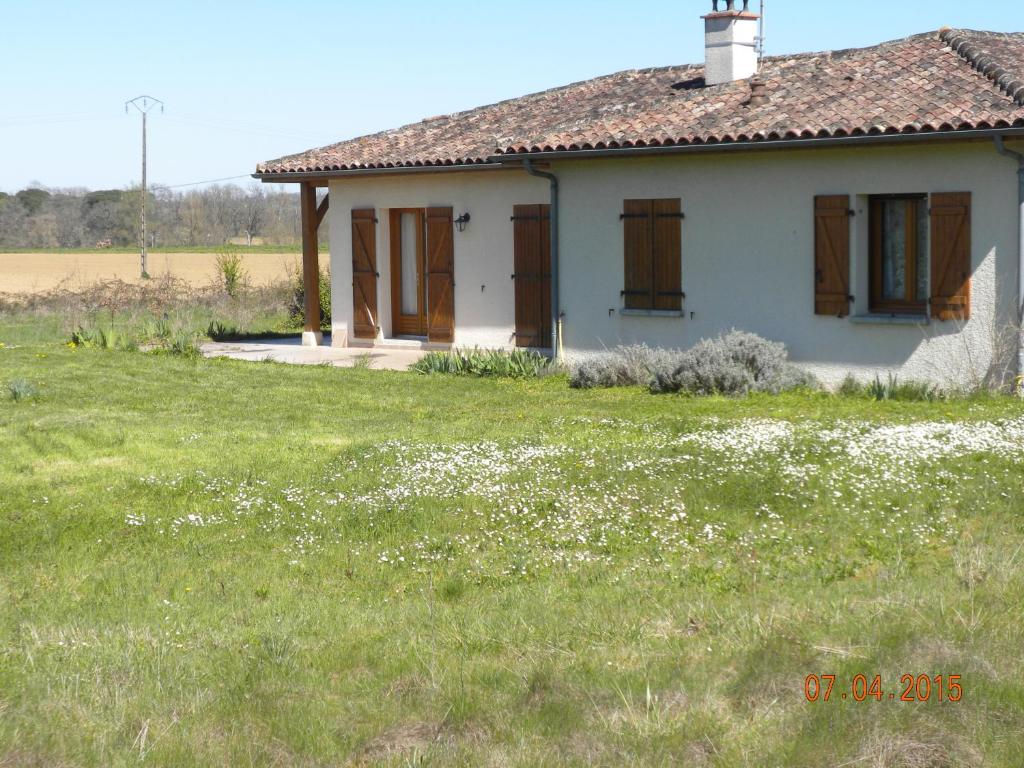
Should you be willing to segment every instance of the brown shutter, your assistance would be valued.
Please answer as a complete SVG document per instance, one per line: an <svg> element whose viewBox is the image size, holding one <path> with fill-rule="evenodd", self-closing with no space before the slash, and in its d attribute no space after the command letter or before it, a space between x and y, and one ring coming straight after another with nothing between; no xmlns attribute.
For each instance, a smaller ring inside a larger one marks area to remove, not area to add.
<svg viewBox="0 0 1024 768"><path fill-rule="evenodd" d="M452 343L454 339L454 258L453 235L453 208L427 208L427 294L428 316L428 339L433 342Z"/></svg>
<svg viewBox="0 0 1024 768"><path fill-rule="evenodd" d="M376 215L374 210L352 210L352 248L354 313L353 334L356 339L376 339L378 332L377 291L378 277L376 251Z"/></svg>
<svg viewBox="0 0 1024 768"><path fill-rule="evenodd" d="M522 347L549 348L551 344L550 205L516 205L513 210L514 234L514 270L516 345Z"/></svg>
<svg viewBox="0 0 1024 768"><path fill-rule="evenodd" d="M846 317L850 310L850 292L849 288L850 272L850 198L846 195L815 197L815 314L837 317Z"/></svg>
<svg viewBox="0 0 1024 768"><path fill-rule="evenodd" d="M653 200L625 200L623 212L624 234L624 305L626 309L651 309L655 308L652 260L652 232Z"/></svg>
<svg viewBox="0 0 1024 768"><path fill-rule="evenodd" d="M931 307L932 317L940 320L968 320L970 316L971 264L971 193L936 193L931 196Z"/></svg>
<svg viewBox="0 0 1024 768"><path fill-rule="evenodd" d="M682 310L681 275L681 228L682 216L680 199L664 199L653 201L653 251L654 310Z"/></svg>

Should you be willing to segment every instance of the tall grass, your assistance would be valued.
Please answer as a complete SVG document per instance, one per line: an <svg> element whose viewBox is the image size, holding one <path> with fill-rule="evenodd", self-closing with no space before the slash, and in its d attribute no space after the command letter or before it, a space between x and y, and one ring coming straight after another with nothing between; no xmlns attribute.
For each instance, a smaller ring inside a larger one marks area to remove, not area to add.
<svg viewBox="0 0 1024 768"><path fill-rule="evenodd" d="M884 381L878 374L872 381L865 384L848 374L837 390L837 394L847 397L864 397L878 402L891 401L916 402L930 402L948 399L952 396L937 385L928 382L909 380L900 380L897 375L890 373Z"/></svg>
<svg viewBox="0 0 1024 768"><path fill-rule="evenodd" d="M28 380L20 378L16 378L7 383L7 391L11 400L18 402L38 396L39 392L38 388Z"/></svg>
<svg viewBox="0 0 1024 768"><path fill-rule="evenodd" d="M244 280L237 284L234 297L228 296L220 280L202 288L166 275L138 284L132 284L116 280L99 282L83 287L68 284L49 292L25 295L0 295L0 322L10 319L5 325L5 341L66 340L78 346L120 348L124 346L162 344L181 331L201 333L213 328L232 331L232 336L253 336L290 331L288 316L291 298L291 285L284 280L273 286L250 286Z"/></svg>

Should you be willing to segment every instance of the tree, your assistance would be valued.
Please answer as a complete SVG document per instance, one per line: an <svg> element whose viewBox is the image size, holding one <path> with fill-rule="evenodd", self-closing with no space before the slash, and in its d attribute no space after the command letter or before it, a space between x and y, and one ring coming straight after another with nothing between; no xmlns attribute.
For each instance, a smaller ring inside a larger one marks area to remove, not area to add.
<svg viewBox="0 0 1024 768"><path fill-rule="evenodd" d="M296 244L301 238L298 195L258 185L243 187L228 185L181 191L158 187L151 188L149 202L151 234L163 246L220 245L235 237L244 237L249 245L258 236L277 244ZM14 194L0 193L0 246L11 248L49 247L89 247L108 240L119 246L137 245L138 239L138 189L111 189L90 191L85 189L50 189L34 184Z"/></svg>
<svg viewBox="0 0 1024 768"><path fill-rule="evenodd" d="M243 216L242 220L243 230L247 239L247 245L251 246L253 238L259 234L266 213L267 201L262 189L256 187L246 196L242 198L242 210Z"/></svg>
<svg viewBox="0 0 1024 768"><path fill-rule="evenodd" d="M88 238L92 243L109 240L115 245L124 246L131 245L137 242L137 238L134 213L132 205L133 198L131 193L120 190L102 190L86 194L81 204L81 214L84 221L84 230Z"/></svg>
<svg viewBox="0 0 1024 768"><path fill-rule="evenodd" d="M38 188L29 188L16 193L16 197L28 212L30 216L36 215L51 197L50 193L46 190Z"/></svg>

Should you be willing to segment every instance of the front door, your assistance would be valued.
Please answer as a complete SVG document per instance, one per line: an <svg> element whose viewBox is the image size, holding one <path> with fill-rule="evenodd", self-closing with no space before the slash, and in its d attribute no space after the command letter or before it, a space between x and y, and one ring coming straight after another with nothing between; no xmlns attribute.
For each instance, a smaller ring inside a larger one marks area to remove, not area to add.
<svg viewBox="0 0 1024 768"><path fill-rule="evenodd" d="M550 205L515 205L513 213L514 239L515 338L518 347L551 348L551 258Z"/></svg>
<svg viewBox="0 0 1024 768"><path fill-rule="evenodd" d="M451 208L390 209L391 248L391 272L393 332L395 336L425 337L433 342L452 343L454 336L454 266L453 221Z"/></svg>
<svg viewBox="0 0 1024 768"><path fill-rule="evenodd" d="M393 333L397 336L427 336L427 312L425 270L426 257L425 238L425 211L421 209L391 209L390 214L391 242L391 268Z"/></svg>

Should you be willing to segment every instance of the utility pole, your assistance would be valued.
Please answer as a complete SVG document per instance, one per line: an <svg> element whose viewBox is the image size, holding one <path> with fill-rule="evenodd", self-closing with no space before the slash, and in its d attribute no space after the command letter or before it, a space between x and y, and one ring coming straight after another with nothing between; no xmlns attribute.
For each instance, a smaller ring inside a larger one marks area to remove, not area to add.
<svg viewBox="0 0 1024 768"><path fill-rule="evenodd" d="M147 225L146 213L147 195L147 118L150 111L159 106L162 114L164 110L164 102L149 96L144 95L125 102L125 112L130 112L129 107L134 107L142 116L142 168L141 191L141 276L149 279L148 264Z"/></svg>

